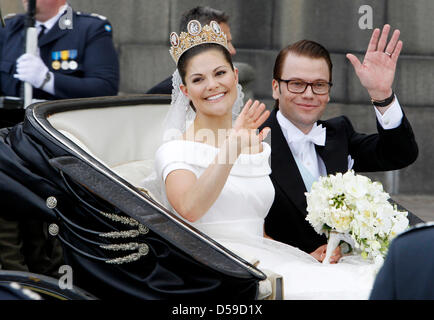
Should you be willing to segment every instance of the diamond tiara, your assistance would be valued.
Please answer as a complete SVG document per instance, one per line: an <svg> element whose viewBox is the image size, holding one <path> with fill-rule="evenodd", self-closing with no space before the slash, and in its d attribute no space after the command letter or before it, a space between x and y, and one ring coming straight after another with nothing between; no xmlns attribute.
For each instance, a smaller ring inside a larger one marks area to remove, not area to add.
<svg viewBox="0 0 434 320"><path fill-rule="evenodd" d="M187 26L187 33L183 32L178 36L177 32L172 32L169 37L171 45L172 45L169 51L172 57L176 64L183 53L189 49L195 46L206 43L214 43L219 44L223 46L228 50L227 43L227 39L225 33L221 29L219 25L216 21L211 21L209 25L202 27L199 21L195 20L191 20Z"/></svg>

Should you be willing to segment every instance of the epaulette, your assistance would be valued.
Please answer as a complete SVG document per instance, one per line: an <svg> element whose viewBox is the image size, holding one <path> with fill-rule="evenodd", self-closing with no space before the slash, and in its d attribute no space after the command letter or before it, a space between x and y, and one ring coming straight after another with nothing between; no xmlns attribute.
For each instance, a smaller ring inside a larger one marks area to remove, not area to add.
<svg viewBox="0 0 434 320"><path fill-rule="evenodd" d="M107 18L106 17L99 14L93 13L83 13L78 11L78 12L75 13L78 15L93 17L98 18L101 20L107 20Z"/></svg>
<svg viewBox="0 0 434 320"><path fill-rule="evenodd" d="M411 227L407 230L399 234L398 237L409 234L410 233L424 229L432 227L434 227L434 221L429 221L431 222L425 222L419 223Z"/></svg>

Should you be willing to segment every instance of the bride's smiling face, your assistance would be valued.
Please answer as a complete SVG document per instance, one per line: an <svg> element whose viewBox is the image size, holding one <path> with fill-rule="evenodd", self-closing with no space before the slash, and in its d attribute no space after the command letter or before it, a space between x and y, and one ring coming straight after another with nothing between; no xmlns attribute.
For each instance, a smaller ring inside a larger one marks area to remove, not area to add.
<svg viewBox="0 0 434 320"><path fill-rule="evenodd" d="M213 116L222 117L232 113L232 107L237 97L238 69L232 70L230 63L225 58L223 54L219 51L214 49L209 49L194 56L187 62L184 83L180 87L183 92L193 103L196 109L196 113L201 113L207 116Z"/></svg>

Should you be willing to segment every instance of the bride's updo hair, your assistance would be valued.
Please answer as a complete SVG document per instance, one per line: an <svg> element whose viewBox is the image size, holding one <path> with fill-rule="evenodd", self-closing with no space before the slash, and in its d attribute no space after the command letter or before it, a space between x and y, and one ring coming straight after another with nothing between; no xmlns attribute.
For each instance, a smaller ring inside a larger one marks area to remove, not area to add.
<svg viewBox="0 0 434 320"><path fill-rule="evenodd" d="M210 50L214 50L218 51L222 53L225 59L229 64L232 70L234 70L233 64L232 60L231 55L227 49L221 45L213 43L206 43L193 47L182 54L178 61L177 68L179 72L181 78L184 85L187 83L185 81L186 73L189 61L194 57L199 54ZM196 109L190 100L190 106L196 113Z"/></svg>
<svg viewBox="0 0 434 320"><path fill-rule="evenodd" d="M178 61L177 67L181 78L184 85L185 85L185 80L186 72L188 65L189 61L194 57L199 54L205 52L209 50L216 50L222 53L225 59L229 64L232 70L234 70L233 64L231 56L229 52L226 48L221 45L213 43L203 43L205 44L198 45L184 52L181 56Z"/></svg>

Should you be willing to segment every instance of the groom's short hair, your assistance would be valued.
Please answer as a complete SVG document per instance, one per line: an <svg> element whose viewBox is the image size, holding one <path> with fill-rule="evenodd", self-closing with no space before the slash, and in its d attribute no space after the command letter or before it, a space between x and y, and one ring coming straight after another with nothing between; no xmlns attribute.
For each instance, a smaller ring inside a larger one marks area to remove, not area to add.
<svg viewBox="0 0 434 320"><path fill-rule="evenodd" d="M206 6L197 6L183 13L180 23L180 27L179 31L181 32L187 30L187 25L189 21L193 20L197 20L203 25L208 24L212 21L216 21L218 23L228 23L230 17L223 11Z"/></svg>
<svg viewBox="0 0 434 320"><path fill-rule="evenodd" d="M283 71L283 66L286 58L289 53L300 56L317 59L321 58L325 60L328 66L329 70L330 77L329 81L332 82L332 69L333 65L328 51L325 47L318 43L310 40L300 40L286 47L281 50L276 58L273 73L273 79L280 79Z"/></svg>

